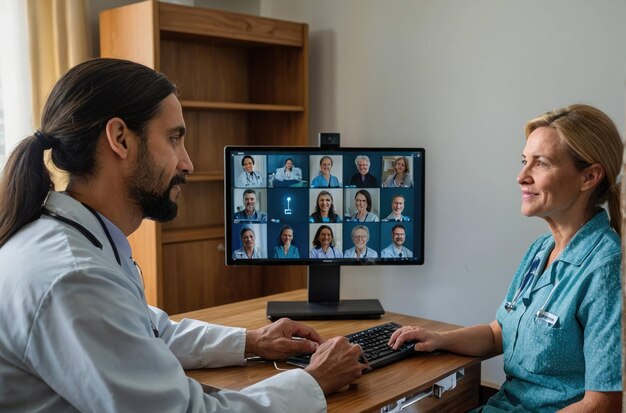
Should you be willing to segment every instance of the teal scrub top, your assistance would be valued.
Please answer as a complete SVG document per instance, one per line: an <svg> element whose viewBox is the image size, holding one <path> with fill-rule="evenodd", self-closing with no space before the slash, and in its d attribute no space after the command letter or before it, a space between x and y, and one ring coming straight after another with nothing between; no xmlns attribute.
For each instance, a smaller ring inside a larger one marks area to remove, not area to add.
<svg viewBox="0 0 626 413"><path fill-rule="evenodd" d="M272 258L288 259L291 258L300 258L298 248L291 244L286 255L284 249L282 245L279 246L275 246L273 250Z"/></svg>
<svg viewBox="0 0 626 413"><path fill-rule="evenodd" d="M603 209L578 231L557 259L546 269L545 264L554 246L552 234L543 235L531 245L517 271L504 301L497 311L496 318L502 329L505 381L497 394L493 396L483 408L482 412L551 412L565 407L582 399L586 390L604 392L621 391L621 249L619 237L610 226L607 214ZM505 309L506 302L511 302L536 258L539 262L511 312ZM536 316L540 310L545 311L545 317Z"/></svg>
<svg viewBox="0 0 626 413"><path fill-rule="evenodd" d="M315 177L311 183L311 187L314 188L320 188L329 187L334 188L341 187L341 185L338 179L338 178L333 175L331 175L329 180L326 180L321 174L316 177Z"/></svg>

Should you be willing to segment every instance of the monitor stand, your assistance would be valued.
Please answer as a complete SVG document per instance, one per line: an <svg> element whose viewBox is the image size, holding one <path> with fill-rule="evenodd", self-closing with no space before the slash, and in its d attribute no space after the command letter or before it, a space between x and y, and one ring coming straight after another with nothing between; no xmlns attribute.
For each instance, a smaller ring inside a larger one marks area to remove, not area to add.
<svg viewBox="0 0 626 413"><path fill-rule="evenodd" d="M350 300L340 300L340 265L311 265L308 269L308 301L268 301L267 306L267 318L273 321L285 317L297 320L358 319L375 319L380 318L384 311L380 302L376 299Z"/></svg>

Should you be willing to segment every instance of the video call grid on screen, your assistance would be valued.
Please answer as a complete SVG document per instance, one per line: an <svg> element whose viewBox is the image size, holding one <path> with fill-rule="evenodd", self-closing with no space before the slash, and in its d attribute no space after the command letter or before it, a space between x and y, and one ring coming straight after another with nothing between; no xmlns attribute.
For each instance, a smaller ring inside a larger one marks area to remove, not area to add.
<svg viewBox="0 0 626 413"><path fill-rule="evenodd" d="M343 265L378 264L422 264L424 247L424 148L348 148L326 149L311 147L238 147L230 146L225 148L225 188L226 256L228 265L281 264L322 264L335 263ZM333 247L320 248L324 239L331 235ZM290 249L283 248L283 238L292 244ZM254 249L244 249L246 243ZM408 171L400 178L402 170Z"/></svg>

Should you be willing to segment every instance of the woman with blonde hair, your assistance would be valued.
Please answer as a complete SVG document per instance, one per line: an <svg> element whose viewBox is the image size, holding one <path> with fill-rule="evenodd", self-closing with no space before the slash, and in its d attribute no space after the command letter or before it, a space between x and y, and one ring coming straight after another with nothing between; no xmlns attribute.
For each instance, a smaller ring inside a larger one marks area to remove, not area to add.
<svg viewBox="0 0 626 413"><path fill-rule="evenodd" d="M517 411L620 411L622 394L621 371L621 260L619 190L616 180L622 164L623 144L614 123L601 111L591 106L578 104L541 115L526 124L526 145L522 154L522 169L517 179L521 191L522 215L539 217L547 221L550 232L538 238L528 249L493 322L443 333L427 331L418 327L403 327L393 334L389 344L395 348L410 340L416 340L415 349L422 352L440 349L474 356L489 357L503 353L506 379L499 392L477 411L490 412Z"/></svg>
<svg viewBox="0 0 626 413"><path fill-rule="evenodd" d="M413 182L410 175L410 170L409 163L408 159L404 156L400 156L395 159L393 163L393 173L389 175L382 187L413 187Z"/></svg>

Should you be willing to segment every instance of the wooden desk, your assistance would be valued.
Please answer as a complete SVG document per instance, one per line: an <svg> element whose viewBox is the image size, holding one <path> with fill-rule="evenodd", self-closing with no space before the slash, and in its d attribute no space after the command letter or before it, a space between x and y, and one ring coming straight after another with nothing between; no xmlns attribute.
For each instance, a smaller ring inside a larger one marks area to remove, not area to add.
<svg viewBox="0 0 626 413"><path fill-rule="evenodd" d="M406 397L430 390L436 382L464 368L464 378L459 380L455 389L444 393L441 399L430 397L417 403L413 407L419 406L419 412L464 412L478 405L480 382L480 359L441 352L433 354L418 354L407 359L368 373L356 381L356 388L346 389L327 397L328 412L378 412L383 407L396 402L399 398ZM270 323L266 317L266 303L270 300L306 300L306 289L289 292L176 315L171 319L193 318L213 323L254 329ZM187 374L203 384L218 388L240 389L278 373L273 364L268 362L254 362L245 367L231 367L188 371ZM387 312L381 319L368 320L308 321L302 322L313 327L325 338L347 334L392 320L403 325L418 325L432 330L443 331L458 327L449 324ZM293 368L285 363L279 363L279 367ZM402 412L417 411L409 409Z"/></svg>

